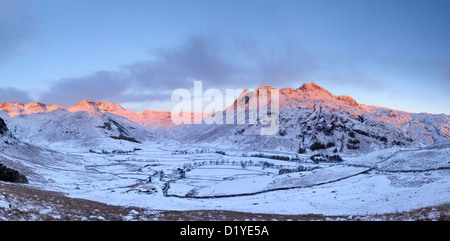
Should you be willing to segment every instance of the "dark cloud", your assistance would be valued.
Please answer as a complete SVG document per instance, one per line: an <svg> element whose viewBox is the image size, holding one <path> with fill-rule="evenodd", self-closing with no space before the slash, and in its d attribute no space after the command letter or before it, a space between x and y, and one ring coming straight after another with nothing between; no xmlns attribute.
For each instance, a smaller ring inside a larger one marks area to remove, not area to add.
<svg viewBox="0 0 450 241"><path fill-rule="evenodd" d="M259 58L257 54L253 59L256 64L255 69L255 75L256 84L262 84L267 83L272 85L276 84L279 87L284 87L293 85L296 86L305 81L316 73L319 63L317 57L300 47L290 44L286 44L274 48L270 48L267 50L260 52L264 55Z"/></svg>
<svg viewBox="0 0 450 241"><path fill-rule="evenodd" d="M180 47L175 49L162 49L156 53L157 61L128 66L133 76L145 86L153 87L178 88L192 87L192 80L203 80L205 87L220 88L247 88L252 85L257 86L264 84L278 84L299 81L306 75L314 71L315 67L314 59L298 46L283 45L279 46L267 46L252 39L241 37L224 37L220 35L209 36L202 35L192 37Z"/></svg>
<svg viewBox="0 0 450 241"><path fill-rule="evenodd" d="M100 71L88 76L76 78L67 78L58 80L51 85L50 90L42 94L39 101L46 103L58 104L63 105L70 106L75 104L82 100L86 100L119 102L136 102L162 100L170 100L170 93L162 91L148 91L148 88L140 88L139 83L134 82L132 77L124 71Z"/></svg>
<svg viewBox="0 0 450 241"><path fill-rule="evenodd" d="M123 66L117 71L101 71L85 77L60 79L52 84L49 91L41 95L40 102L70 105L84 99L119 102L165 100L170 101L171 91L180 88L193 88L193 80L202 80L205 88L250 88L268 84L283 84L301 81L302 77L314 70L314 61L303 51L299 51L295 46L269 47L248 38L197 35L187 39L181 46L171 49L159 49L154 52L151 60L143 61Z"/></svg>
<svg viewBox="0 0 450 241"><path fill-rule="evenodd" d="M35 32L35 27L36 19L34 10L35 0L0 0L0 62L4 61L10 57L13 53L24 49L32 38Z"/></svg>
<svg viewBox="0 0 450 241"><path fill-rule="evenodd" d="M240 50L231 48L227 42L223 38L208 36L195 36L190 38L178 48L170 49L160 49L154 52L154 56L156 60L132 64L124 67L135 80L146 87L158 90L162 90L192 87L192 80L201 80L212 86L219 87L224 85L224 83L232 84L237 82L239 77L245 74L250 74L240 62L234 60Z"/></svg>
<svg viewBox="0 0 450 241"><path fill-rule="evenodd" d="M329 68L333 72L326 74L323 78L324 81L338 85L352 86L356 86L360 89L368 90L385 91L390 88L385 84L383 80L372 77L363 72L355 70L348 70L350 69L341 70L338 68Z"/></svg>
<svg viewBox="0 0 450 241"><path fill-rule="evenodd" d="M158 101L166 101L171 99L171 96L172 92L170 91L157 91L159 92L152 91L154 92L140 93L122 93L116 98L118 102L139 102Z"/></svg>
<svg viewBox="0 0 450 241"><path fill-rule="evenodd" d="M27 103L32 102L32 100L28 93L24 91L19 90L14 88L0 88L0 103L7 102L16 102Z"/></svg>
<svg viewBox="0 0 450 241"><path fill-rule="evenodd" d="M130 82L127 81L127 77L123 73L110 71L101 71L85 77L75 78L67 78L58 80L51 85L50 90L41 95L40 102L65 105L72 105L82 100L92 100L111 101L115 101L117 96L118 96L130 87Z"/></svg>

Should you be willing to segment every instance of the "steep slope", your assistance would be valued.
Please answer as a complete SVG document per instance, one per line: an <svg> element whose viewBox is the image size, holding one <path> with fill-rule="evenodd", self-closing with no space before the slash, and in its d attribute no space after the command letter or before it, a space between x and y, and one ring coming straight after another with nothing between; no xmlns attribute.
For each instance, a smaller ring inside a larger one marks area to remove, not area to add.
<svg viewBox="0 0 450 241"><path fill-rule="evenodd" d="M142 141L151 139L153 136L153 132L147 128L137 124L129 120L122 116L103 111L99 105L92 101L82 101L74 107L59 107L49 111L49 106L41 104L35 105L39 107L32 110L24 107L31 105L24 105L22 109L20 105L8 105L13 112L0 111L0 115L4 118L13 133L19 138L31 143L48 144L59 143L63 142L72 145L93 148L105 146L124 145L138 143Z"/></svg>
<svg viewBox="0 0 450 241"><path fill-rule="evenodd" d="M12 144L16 144L18 141L16 137L14 137L14 136L8 128L5 122L1 117L0 119L0 145L4 145L5 144L7 145Z"/></svg>
<svg viewBox="0 0 450 241"><path fill-rule="evenodd" d="M4 135L9 131L6 125L6 124L3 119L0 118L0 136L3 136Z"/></svg>
<svg viewBox="0 0 450 241"><path fill-rule="evenodd" d="M0 117L0 180L10 182L29 183L28 177L32 176L33 179L42 179L41 175L37 174L34 168L30 167L34 164L39 163L39 165L45 165L54 161L65 160L65 155L46 149L28 144L21 141L17 138L14 135L9 129L4 120Z"/></svg>
<svg viewBox="0 0 450 241"><path fill-rule="evenodd" d="M317 151L330 153L343 152L347 153L364 152L394 146L419 146L436 144L447 142L450 137L450 117L444 114L438 115L410 113L386 108L363 105L346 95L336 96L314 83L304 83L298 89L288 88L276 89L279 93L279 117L276 123L279 127L275 135L262 136L259 112L248 111L259 107L258 105L269 107L273 103L271 86L263 86L254 91L245 90L223 113L224 118L218 122L229 123L228 114L233 114L230 121L236 124L209 124L175 126L171 120L171 112L145 111L141 113L135 113L111 102L82 101L74 106L68 107L56 105L48 105L35 102L26 104L16 103L0 103L0 117L4 118L12 133L21 139L42 143L64 142L79 146L94 147L110 144L111 141L138 143L145 140L151 140L155 134L154 130L173 130L160 132L187 143L223 146L245 150L279 150L292 152ZM259 102L258 97L267 90L267 99L265 103ZM245 114L245 124L238 124L237 117ZM219 115L210 118L219 119ZM250 122L258 119L257 123Z"/></svg>
<svg viewBox="0 0 450 241"><path fill-rule="evenodd" d="M172 128L175 126L171 120L171 116L170 112L158 111L144 111L141 113L136 113L130 110L125 109L119 105L111 102L95 102L95 104L98 108L98 110L104 113L108 113L123 117L133 122L146 127L150 129L157 130L164 130ZM68 108L68 109L73 112L79 108L77 106Z"/></svg>
<svg viewBox="0 0 450 241"><path fill-rule="evenodd" d="M246 124L213 124L189 125L174 128L173 133L174 137L187 142L246 150L276 150L293 152L356 153L363 153L394 146L410 147L428 145L448 141L450 137L449 127L450 119L448 115L415 114L378 107L369 106L357 103L354 99L348 96L336 96L314 83L307 83L297 89L289 88L279 89L279 128L277 134L265 136L260 135L261 123L249 124L249 110L258 106L258 95L263 90L268 90L267 107L271 102L271 86L264 86L254 91L245 90L236 100L233 105L228 107L223 113L225 117L230 111L236 116L245 112Z"/></svg>
<svg viewBox="0 0 450 241"><path fill-rule="evenodd" d="M68 107L50 104L51 105L35 102L25 104L13 102L4 103L0 103L0 111L6 112L9 117L17 117L23 115L41 114L55 111L56 110L65 110L72 113L82 112L86 112L91 115L95 115L99 113L108 113L123 117L138 124L154 130L160 130L169 129L175 126L172 122L170 112L158 111L144 111L141 113L136 113L130 110L125 109L119 105L111 102L97 102L86 100L79 102L77 105Z"/></svg>

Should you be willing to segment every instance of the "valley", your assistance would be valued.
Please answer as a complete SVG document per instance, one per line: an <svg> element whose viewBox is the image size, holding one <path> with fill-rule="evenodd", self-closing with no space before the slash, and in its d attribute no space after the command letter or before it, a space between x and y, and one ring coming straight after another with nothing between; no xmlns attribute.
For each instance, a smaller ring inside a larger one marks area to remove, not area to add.
<svg viewBox="0 0 450 241"><path fill-rule="evenodd" d="M26 178L27 184L12 183L7 179L0 181L0 220L59 220L166 220L170 219L195 220L263 219L268 220L334 219L393 220L448 220L450 193L450 146L448 130L449 117L445 115L415 114L361 105L349 97L335 96L315 84L305 84L299 89L281 89L279 128L277 135L263 136L259 134L260 124L198 124L173 127L163 123L170 121L166 114L153 129L149 121L135 122L136 115L115 104L89 101L80 102L76 107L60 107L52 109L45 105L34 105L36 112L17 104L4 104L0 116L0 163L8 173L16 172ZM251 106L255 92L245 91L235 102ZM247 111L231 107L224 111Z"/></svg>
<svg viewBox="0 0 450 241"><path fill-rule="evenodd" d="M397 164L397 171L382 163L397 162L395 154L384 159L387 153L383 151L369 157L380 161L368 163L362 161L365 157L342 157L348 160L341 163L321 163L315 164L305 155L296 155L297 161L287 161L256 157L243 157L238 153L227 150L222 150L228 155L218 154L214 151L179 145L179 143L160 142L140 144L139 150L125 154L99 154L77 149L67 148L58 150L73 161L54 164L20 162L29 170L27 188L63 193L66 197L93 201L115 206L136 207L147 210L167 211L218 210L248 213L257 213L291 215L304 215L311 214L331 216L354 215L373 215L389 213L401 213L420 208L445 204L449 199L449 190L448 181L449 169L448 162L443 161L434 163L432 167L424 165L420 168ZM315 167L313 170L279 174L279 170L298 167L299 165ZM401 150L402 155L410 155L416 150ZM441 149L442 155L449 156L450 148ZM176 171L183 168L187 170L183 177ZM185 154L173 154L179 149L186 150ZM2 155L2 158L15 159L13 155ZM398 154L399 150L390 150ZM166 185L171 186L165 190Z"/></svg>

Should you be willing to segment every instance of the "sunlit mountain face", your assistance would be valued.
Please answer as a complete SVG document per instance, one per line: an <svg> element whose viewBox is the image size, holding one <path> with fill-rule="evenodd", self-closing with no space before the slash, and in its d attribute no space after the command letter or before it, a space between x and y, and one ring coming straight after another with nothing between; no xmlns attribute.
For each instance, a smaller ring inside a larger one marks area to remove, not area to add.
<svg viewBox="0 0 450 241"><path fill-rule="evenodd" d="M168 130L167 133L180 132L178 138L198 140L195 138L206 139L212 142L226 142L235 143L236 148L242 147L278 149L293 151L304 149L316 142L328 143L341 152L365 152L379 148L395 146L411 146L435 144L446 140L450 135L448 124L450 118L446 115L416 114L382 107L369 106L359 103L351 97L344 95L336 96L325 89L314 83L306 83L297 88L290 88L275 89L269 86L264 86L252 91L245 89L234 102L223 111L219 111L215 114L205 113L200 117L207 120L194 123L194 113L185 113L191 121L186 125L182 123L177 125L173 121L173 113L148 110L138 113L123 108L117 104L110 102L81 101L77 105L69 107L34 102L26 104L16 103L0 103L0 110L4 111L5 118L12 123L17 123L17 126L24 125L24 119L29 120L26 124L27 136L45 134L42 129L51 127L52 132L57 129L56 124L60 121L88 122L94 120L99 123L88 128L90 134L105 131L110 131L116 129L122 134L129 133L141 128L140 134L157 130ZM277 117L277 130L271 135L267 137L262 137L256 131L262 127L261 122L250 123L249 111L253 108L270 106L272 101L271 92L277 90L277 106L280 110ZM207 124L209 118L217 120L219 112L222 119L232 114L234 121L212 121L216 125ZM258 138L269 138L281 144L275 145L270 141L266 141L271 147L265 147ZM267 92L266 103L262 106L259 97L262 91ZM125 132L118 121L133 126L129 131ZM59 124L60 128L66 129L74 124ZM236 119L240 115L244 116L243 123L238 123ZM219 127L222 131L212 131ZM73 133L86 131L81 129ZM75 124L74 129L80 129ZM247 144L241 143L245 139ZM90 131L93 126L95 131Z"/></svg>
<svg viewBox="0 0 450 241"><path fill-rule="evenodd" d="M148 210L186 210L212 208L219 204L222 208L236 212L272 213L300 215L305 211L328 216L360 214L369 221L373 218L365 212L388 213L433 206L435 210L444 210L449 194L447 188L450 150L449 115L419 114L361 104L350 96L336 95L314 83L304 83L298 88L275 88L263 86L255 90L244 89L229 107L213 113L203 113L201 121L194 122L199 113L176 113L186 115L189 123L174 125L172 112L145 111L136 113L111 102L82 101L71 107L32 102L27 104L15 103L1 103L0 108L0 156L2 172L0 184L2 189L9 190L8 182L29 183L38 197L49 191L69 193L74 200L81 198L94 205L99 202L118 206L129 205ZM9 207L45 205L47 216L51 200L36 201L27 197L19 202L7 199L0 212L0 218L13 219ZM134 214L133 218L116 213L114 218L125 219L155 220L153 216ZM51 211L56 217L68 212L59 208ZM87 218L79 214L69 214L71 220ZM269 124L273 127L270 134L262 132ZM420 218L427 218L427 212L422 210ZM268 205L253 205L263 200ZM315 204L300 202L306 198ZM31 217L40 218L39 212Z"/></svg>
<svg viewBox="0 0 450 241"><path fill-rule="evenodd" d="M188 220L450 220L450 111L449 98L450 0L398 0L394 1L326 0L309 1L301 0L154 1L66 1L0 0L0 220L75 220L92 221L115 220L131 221Z"/></svg>

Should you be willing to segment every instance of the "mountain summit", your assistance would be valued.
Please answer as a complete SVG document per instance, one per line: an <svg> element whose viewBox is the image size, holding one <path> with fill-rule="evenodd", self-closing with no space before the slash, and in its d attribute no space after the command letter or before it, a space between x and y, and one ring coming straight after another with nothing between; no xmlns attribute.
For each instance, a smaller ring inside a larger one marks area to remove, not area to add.
<svg viewBox="0 0 450 241"><path fill-rule="evenodd" d="M177 137L199 142L215 143L219 145L230 144L236 148L257 148L296 151L307 148L317 142L330 147L328 151L349 152L365 152L379 148L395 146L413 146L440 143L450 138L450 117L445 115L418 114L361 104L349 96L343 95L337 96L315 83L305 83L296 89L288 87L279 89L279 130L277 135L266 137L259 136L260 125L247 124L243 125L188 125L176 128L172 121L170 112L148 111L136 113L112 102L97 102L90 100L80 101L77 105L69 107L34 102L26 104L12 102L8 103L0 103L0 115L10 127L16 136L31 139L51 141L60 140L83 140L87 142L93 138L112 137L133 140L144 140L153 134L148 131L175 129L166 133L176 133ZM225 111L239 112L257 106L258 93L266 89L268 93L268 103L270 102L272 87L262 86L254 91L246 90Z"/></svg>
<svg viewBox="0 0 450 241"><path fill-rule="evenodd" d="M184 141L201 142L216 146L231 146L235 149L255 150L306 151L320 151L329 154L344 152L345 153L366 153L377 149L388 148L393 146L414 147L444 142L450 138L450 132L449 128L450 120L449 116L445 115L417 114L360 104L351 97L344 95L337 96L315 83L304 83L299 89L289 88L279 89L279 130L276 135L264 136L259 135L260 124L251 124L246 113L246 125L205 125L183 126L177 128L176 136L180 136ZM235 111L235 114L257 106L258 94L262 89L266 89L270 100L272 88L268 86L264 86L253 91L245 90L236 100L233 105L228 107L225 112Z"/></svg>
<svg viewBox="0 0 450 241"><path fill-rule="evenodd" d="M2 111L6 112L9 117L15 117L23 115L29 115L47 113L55 111L66 111L72 113L84 112L92 116L104 116L105 113L113 114L117 116L123 117L133 122L151 129L169 129L175 126L172 122L170 112L160 111L144 111L141 113L136 113L130 110L125 109L118 104L111 102L101 102L89 100L83 100L76 104L77 105L67 107L65 106L50 104L45 104L37 102L33 102L25 104L13 102L4 103L0 103L0 112Z"/></svg>
<svg viewBox="0 0 450 241"><path fill-rule="evenodd" d="M351 97L346 95L342 95L338 96L334 95L324 88L314 83L306 83L301 85L298 89L288 87L279 89L280 93L280 98L279 102L280 108L296 108L313 109L321 107L321 108L331 110L343 110L357 116L362 114L365 112L372 112L375 110L363 104L360 104ZM254 91L244 90L235 102L234 106L244 101L246 106L258 106L251 102L257 101L258 94L263 89L268 91L269 102L270 100L270 94L272 87L268 86L262 86ZM228 107L229 110L231 107Z"/></svg>
<svg viewBox="0 0 450 241"><path fill-rule="evenodd" d="M300 90L306 92L313 92L320 93L328 95L330 95L332 94L325 89L313 82L311 83L305 83L301 85Z"/></svg>

